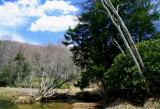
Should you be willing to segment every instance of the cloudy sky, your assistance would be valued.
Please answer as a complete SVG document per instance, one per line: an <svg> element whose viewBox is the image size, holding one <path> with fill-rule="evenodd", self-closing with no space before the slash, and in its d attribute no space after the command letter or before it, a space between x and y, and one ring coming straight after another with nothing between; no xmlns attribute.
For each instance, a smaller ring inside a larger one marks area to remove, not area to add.
<svg viewBox="0 0 160 109"><path fill-rule="evenodd" d="M65 31L67 30L69 26L72 28L79 22L76 21L76 17L75 15L80 12L80 8L75 5L71 5L77 2L82 2L86 0L0 0L0 39L4 36L11 36L11 39L17 41L30 43L35 44L40 44L48 42L53 43L55 44L60 42L63 39Z"/></svg>

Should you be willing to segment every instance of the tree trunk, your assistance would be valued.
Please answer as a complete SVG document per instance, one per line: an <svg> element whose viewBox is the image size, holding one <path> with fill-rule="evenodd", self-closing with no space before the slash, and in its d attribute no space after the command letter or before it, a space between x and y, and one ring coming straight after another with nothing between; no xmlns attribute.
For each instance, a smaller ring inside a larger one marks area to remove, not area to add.
<svg viewBox="0 0 160 109"><path fill-rule="evenodd" d="M116 10L113 6L110 0L101 0L101 1L103 5L103 6L107 12L107 13L111 19L112 22L118 30L122 38L124 43L130 54L134 62L138 69L140 77L143 78L144 78L143 72L142 71L136 58L137 56L139 60L142 68L145 70L145 67L143 62L136 47L130 34L128 30L123 21ZM123 30L127 36L127 38L130 44L130 46L129 45L121 29L121 26ZM117 19L116 20L112 14L111 16L110 9L109 11L108 7L110 8L112 12L116 15ZM147 92L148 92L149 94L150 90L147 83L145 84ZM115 20L118 22L117 24L115 21ZM120 26L119 24L120 22ZM131 49L130 47L131 46Z"/></svg>
<svg viewBox="0 0 160 109"><path fill-rule="evenodd" d="M143 61L138 51L138 50L135 45L130 33L129 33L128 29L124 23L122 19L115 8L114 7L111 1L109 0L108 1L108 2L105 0L105 4L106 2L110 8L115 15L116 15L117 19L121 25L121 26L123 30L126 35L127 39L128 40L133 52L138 59L143 70L146 71L146 69Z"/></svg>

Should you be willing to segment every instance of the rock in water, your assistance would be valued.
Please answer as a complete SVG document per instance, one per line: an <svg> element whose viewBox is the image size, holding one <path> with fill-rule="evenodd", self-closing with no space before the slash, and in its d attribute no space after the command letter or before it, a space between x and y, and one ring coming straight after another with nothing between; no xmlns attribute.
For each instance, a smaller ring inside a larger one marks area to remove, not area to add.
<svg viewBox="0 0 160 109"><path fill-rule="evenodd" d="M34 102L34 101L33 97L27 96L22 96L18 97L14 102L16 103L25 104L30 104Z"/></svg>

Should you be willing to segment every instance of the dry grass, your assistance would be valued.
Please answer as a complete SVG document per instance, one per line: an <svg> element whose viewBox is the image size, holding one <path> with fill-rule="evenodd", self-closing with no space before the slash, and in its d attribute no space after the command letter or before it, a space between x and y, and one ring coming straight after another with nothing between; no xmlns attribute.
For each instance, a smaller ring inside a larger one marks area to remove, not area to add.
<svg viewBox="0 0 160 109"><path fill-rule="evenodd" d="M24 89L30 91L30 89L28 88L23 88L25 89L20 88L16 88L6 87L0 87L0 96L10 96L21 95L25 95ZM69 94L72 95L77 94L75 93L80 92L82 91L78 88L72 87L69 88L71 89L57 89L56 91L59 93L65 93L69 91L70 90ZM84 91L93 91L93 89L91 88L86 88L88 89L84 89ZM33 94L34 93L37 93L38 91L38 89L32 89Z"/></svg>
<svg viewBox="0 0 160 109"><path fill-rule="evenodd" d="M131 103L128 102L128 101L120 99L116 100L114 103L108 104L109 105L105 106L105 109L160 109L160 99L154 98L150 98L148 101L147 100L143 106L136 106Z"/></svg>
<svg viewBox="0 0 160 109"><path fill-rule="evenodd" d="M144 107L136 106L134 105L125 100L121 99L116 100L116 101L105 106L105 109L160 109L160 97L158 98L151 98L147 100L143 106ZM16 96L14 95L18 96L25 95L24 90L21 88L16 88L4 87L0 87L0 96ZM82 91L79 88L71 87L71 90L69 94L71 95L75 95L77 93ZM60 93L64 93L69 91L69 89L58 89L57 91ZM85 89L85 91L93 91L93 89L91 88L87 88L89 89ZM37 93L38 90L36 89L32 89L33 93ZM27 90L29 90L28 88Z"/></svg>

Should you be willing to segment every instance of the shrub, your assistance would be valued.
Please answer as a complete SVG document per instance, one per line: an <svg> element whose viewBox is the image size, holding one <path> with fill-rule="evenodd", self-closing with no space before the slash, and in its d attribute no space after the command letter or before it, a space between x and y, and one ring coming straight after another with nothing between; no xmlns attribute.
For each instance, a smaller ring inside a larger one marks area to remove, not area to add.
<svg viewBox="0 0 160 109"><path fill-rule="evenodd" d="M10 68L6 66L2 69L2 73L0 75L0 87L8 85L11 85L9 84L9 80L10 76L9 78L10 74L9 76L10 72Z"/></svg>
<svg viewBox="0 0 160 109"><path fill-rule="evenodd" d="M114 93L119 94L123 94L123 96L131 96L137 94L142 94L145 90L144 83L148 82L150 89L151 87L151 92L156 91L158 91L160 88L159 86L160 82L160 40L148 40L150 41L145 41L140 43L136 45L143 60L147 70L148 71L144 73L144 75L147 81L146 82L144 78L140 78L139 74L138 76L138 71L128 51L126 51L126 55L125 56L121 54L117 55L111 67L105 74L106 79L105 81L106 89L105 89L107 94Z"/></svg>
<svg viewBox="0 0 160 109"><path fill-rule="evenodd" d="M4 73L3 72L0 76L0 87L2 87L8 85L8 80L6 78L7 75Z"/></svg>
<svg viewBox="0 0 160 109"><path fill-rule="evenodd" d="M69 89L70 88L70 84L69 83L65 83L58 88L63 89Z"/></svg>
<svg viewBox="0 0 160 109"><path fill-rule="evenodd" d="M106 70L104 66L100 65L101 66L92 65L88 67L87 71L81 73L81 78L77 83L76 85L75 83L75 87L81 87L79 88L83 90L85 88L89 87L90 83L99 82L101 82L103 77L105 76L103 75Z"/></svg>

